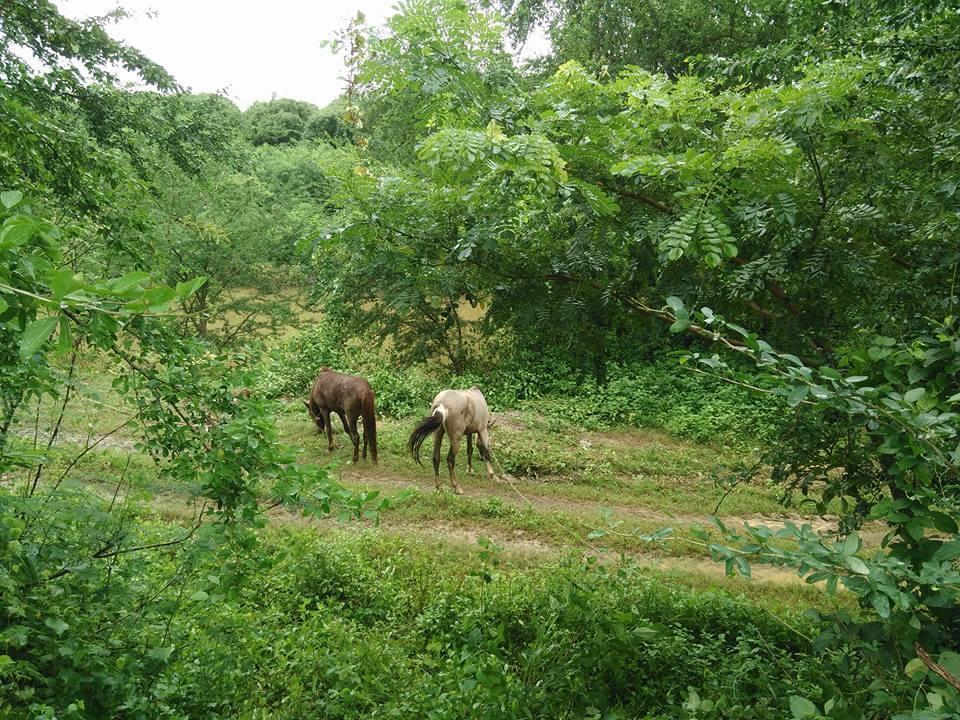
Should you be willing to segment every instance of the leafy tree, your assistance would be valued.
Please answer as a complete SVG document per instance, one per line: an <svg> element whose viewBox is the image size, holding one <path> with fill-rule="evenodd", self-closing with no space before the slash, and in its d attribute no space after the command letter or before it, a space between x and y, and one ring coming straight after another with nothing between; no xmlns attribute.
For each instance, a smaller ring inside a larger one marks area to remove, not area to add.
<svg viewBox="0 0 960 720"><path fill-rule="evenodd" d="M196 293L204 278L172 287L149 284L149 274L137 271L106 281L84 275L64 265L60 228L34 215L16 190L0 194L4 208L0 244L0 345L4 444L0 448L0 474L19 466L28 470L22 482L4 484L0 494L0 529L4 560L0 577L5 599L2 611L4 688L0 708L33 714L89 712L102 715L147 702L152 675L169 658L177 639L162 629L182 607L182 593L195 562L212 553L222 553L226 582L238 582L243 569L234 552L251 549L261 514L259 499L264 492L279 502L306 503L325 513L340 505L352 513L360 508L363 500L332 486L323 470L294 464L294 454L281 445L261 403L236 399L233 391L243 380L242 357L210 354L205 347L181 339L163 320L152 317ZM56 476L49 470L51 450L75 388L72 379L79 352L99 348L123 368L114 385L135 411L123 424L138 427L143 445L165 477L193 489L200 501L187 528L156 532L138 522L129 489L118 502L126 474L120 474L111 503L70 488L70 473L89 445ZM9 441L7 430L19 407L43 395L50 395L61 409L45 448L38 451ZM158 583L143 581L147 566L168 566L167 577ZM53 363L55 353L70 355L66 377ZM157 551L175 552L173 565ZM143 624L134 646L126 641ZM236 578L228 580L232 562Z"/></svg>
<svg viewBox="0 0 960 720"><path fill-rule="evenodd" d="M930 230L953 225L953 163L938 149L953 144L952 116L943 113L941 79L920 91L915 77L887 74L892 48L882 45L872 57L838 60L810 68L797 82L744 92L721 91L715 82L687 76L674 80L640 70L624 70L614 81L596 77L575 63L564 64L552 78L525 92L520 81L485 91L486 56L463 57L455 63L433 53L416 57L425 68L411 69L407 46L431 44L420 34L434 32L438 42L453 30L434 24L447 18L442 4L424 20L417 5L410 20L393 20L394 37L370 42L374 98L396 95L420 103L421 124L439 128L418 144L418 161L399 174L413 173L433 189L412 196L406 183L382 184L404 192L382 201L359 200L353 206L363 218L350 228L367 238L356 250L370 263L390 245L369 241L436 225L440 229L425 247L413 249L408 259L458 272L473 295L491 303L490 324L521 317L533 298L556 298L554 325L573 308L581 308L581 324L630 330L637 299L682 292L746 322L758 317L768 335L795 351L824 355L864 324L890 333L920 308L934 309L940 302L921 288L949 282L956 259L950 234ZM423 217L442 204L422 201L425 195L460 203L458 228ZM424 93L418 77L447 76L447 93ZM484 101L444 106L464 87L479 93ZM940 33L948 14L930 18L923 32ZM397 175L397 169L366 169L377 179ZM939 66L949 68L955 51L945 48ZM919 116L930 132L918 135L911 126ZM381 205L391 208L391 223L382 223ZM915 55L912 61L930 65L931 57ZM455 7L450 23L463 23ZM410 222L396 222L401 208Z"/></svg>
<svg viewBox="0 0 960 720"><path fill-rule="evenodd" d="M799 35L804 30L790 13L794 3L777 0L746 2L739 0L715 0L711 2L688 0L501 0L495 3L508 16L511 35L516 42L522 43L536 27L544 27L550 37L555 64L573 60L593 69L604 68L613 73L632 65L671 76L681 75L688 70L688 59L699 55L729 57L775 43L791 33Z"/></svg>
<svg viewBox="0 0 960 720"><path fill-rule="evenodd" d="M676 335L722 342L734 359L706 358L707 367L733 373L747 357L760 368L735 380L782 395L805 411L770 458L787 487L841 503L840 539L836 543L807 529L786 529L800 550L775 547L771 533L748 531L739 549L714 549L733 568L752 559L793 565L813 582L843 583L860 597L867 619L838 618L836 631L858 657L885 667L897 666L938 676L929 711L953 706L956 609L956 420L957 380L954 276L957 268L956 121L947 99L957 95L949 74L958 66L957 47L940 39L953 36L958 16L942 3L911 13L906 30L891 30L892 11L862 32L872 43L852 55L842 43L821 46L839 52L800 67L791 79L730 90L727 77L673 77L634 67L622 67L614 79L570 61L534 87L504 65L512 81L485 84L494 64L482 55L413 54L409 47L433 47L465 24L456 3L436 3L428 21L419 3L390 24L391 36L370 40L371 103L395 96L412 119L396 149L416 141L416 159L394 168L367 161L341 179L344 220L330 240L333 251L343 253L325 286L360 294L367 302L352 314L405 341L451 345L442 317L427 311L466 296L489 303L486 325L530 341L585 346L604 365L604 336L592 337L583 328L642 329L644 322L667 321ZM863 558L856 531L866 517L887 523L890 532L880 553ZM901 710L886 705L879 685L871 699L877 713ZM822 714L840 717L848 709L835 699ZM396 325L383 323L384 306L394 311ZM668 306L650 299L671 296ZM422 78L444 78L433 87Z"/></svg>
<svg viewBox="0 0 960 720"><path fill-rule="evenodd" d="M304 140L326 140L332 142L343 142L351 137L349 126L342 118L345 108L343 101L336 101L321 110L311 103L289 99L281 98L263 102L255 102L244 114L247 136L252 145L281 145Z"/></svg>
<svg viewBox="0 0 960 720"><path fill-rule="evenodd" d="M288 269L282 269L292 254L292 243L279 236L277 223L263 221L270 215L277 216L273 194L255 177L224 167L207 166L202 177L192 178L172 169L164 181L157 183L159 196L153 204L147 238L156 251L156 266L165 268L171 283L184 282L193 277L203 276L207 280L188 301L188 318L194 332L201 338L207 337L211 322L216 323L220 341L234 340L240 334L261 330L289 317L289 310L272 295L291 281Z"/></svg>

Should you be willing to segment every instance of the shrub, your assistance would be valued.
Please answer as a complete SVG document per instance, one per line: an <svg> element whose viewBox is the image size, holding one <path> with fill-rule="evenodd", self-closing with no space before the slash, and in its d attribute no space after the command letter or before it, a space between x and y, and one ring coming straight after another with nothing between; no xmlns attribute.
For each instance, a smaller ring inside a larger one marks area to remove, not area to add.
<svg viewBox="0 0 960 720"><path fill-rule="evenodd" d="M591 381L581 384L574 395L548 397L533 405L549 415L561 416L569 421L591 427L602 428L619 425L631 425L660 428L674 434L704 442L722 442L738 445L753 445L768 441L777 435L778 429L790 416L789 409L781 398L760 395L710 377L696 374L667 359L655 364L611 366L607 384L597 385Z"/></svg>
<svg viewBox="0 0 960 720"><path fill-rule="evenodd" d="M629 565L607 568L570 559L521 573L497 570L496 547L487 543L478 558L450 557L422 547L373 535L317 537L305 532L288 532L272 537L273 561L257 583L237 598L211 601L201 621L191 618L191 641L178 649L156 687L169 714L176 716L514 718L740 718L769 719L789 717L791 694L817 699L837 693L848 696L877 677L877 670L835 654L817 656L801 633L814 633L811 621L798 617L778 618L721 592L696 592L665 583L659 576Z"/></svg>
<svg viewBox="0 0 960 720"><path fill-rule="evenodd" d="M271 350L262 365L257 377L255 388L258 394L267 397L276 397L282 395L307 395L320 369L325 366L336 368L341 364L344 353L342 340L337 333L326 324L319 323L303 330Z"/></svg>

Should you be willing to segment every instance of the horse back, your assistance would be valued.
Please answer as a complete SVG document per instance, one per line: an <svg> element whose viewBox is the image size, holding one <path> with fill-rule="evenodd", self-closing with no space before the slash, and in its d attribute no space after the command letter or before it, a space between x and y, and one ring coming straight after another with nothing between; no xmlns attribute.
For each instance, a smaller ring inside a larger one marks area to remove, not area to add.
<svg viewBox="0 0 960 720"><path fill-rule="evenodd" d="M475 433L486 428L489 417L489 410L482 392L477 387L469 390L444 390L436 396L431 407L431 411L435 411L442 404L446 410L447 419L446 423L448 432L455 429L460 433Z"/></svg>
<svg viewBox="0 0 960 720"><path fill-rule="evenodd" d="M326 369L316 378L311 394L311 399L320 406L331 411L349 412L354 409L359 413L364 397L368 394L372 397L373 393L370 385L364 378L345 374Z"/></svg>

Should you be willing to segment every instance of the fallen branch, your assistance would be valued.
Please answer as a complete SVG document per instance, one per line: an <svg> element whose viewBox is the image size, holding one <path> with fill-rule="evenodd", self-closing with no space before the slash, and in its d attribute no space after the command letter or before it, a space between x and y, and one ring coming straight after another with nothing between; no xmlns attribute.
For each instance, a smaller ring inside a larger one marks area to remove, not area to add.
<svg viewBox="0 0 960 720"><path fill-rule="evenodd" d="M923 663L927 667L955 689L960 690L960 680L941 665L934 661L928 652L917 642L914 647L918 657Z"/></svg>

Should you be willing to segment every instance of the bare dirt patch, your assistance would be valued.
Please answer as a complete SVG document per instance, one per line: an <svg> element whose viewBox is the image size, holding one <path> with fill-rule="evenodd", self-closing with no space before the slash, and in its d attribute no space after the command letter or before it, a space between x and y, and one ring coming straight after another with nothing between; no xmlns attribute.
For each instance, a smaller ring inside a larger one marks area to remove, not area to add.
<svg viewBox="0 0 960 720"><path fill-rule="evenodd" d="M523 418L528 414L521 411L513 410L508 411L494 412L491 413L495 428L516 432L521 432L529 428L526 422Z"/></svg>
<svg viewBox="0 0 960 720"><path fill-rule="evenodd" d="M639 449L659 447L673 449L680 449L686 446L683 443L667 435L651 430L633 430L625 431L587 432L580 437L580 446L587 448L595 446L603 448L616 449L630 448Z"/></svg>
<svg viewBox="0 0 960 720"><path fill-rule="evenodd" d="M135 440L116 434L104 437L97 433L85 435L60 429L52 445L73 444L84 448L95 445L99 449L115 449L127 451L134 449ZM34 430L29 428L17 428L9 431L12 436L31 440L36 436L38 447L47 445L50 440L51 433L44 430L38 430L35 435Z"/></svg>

